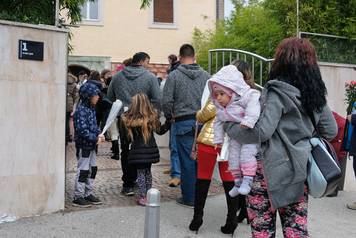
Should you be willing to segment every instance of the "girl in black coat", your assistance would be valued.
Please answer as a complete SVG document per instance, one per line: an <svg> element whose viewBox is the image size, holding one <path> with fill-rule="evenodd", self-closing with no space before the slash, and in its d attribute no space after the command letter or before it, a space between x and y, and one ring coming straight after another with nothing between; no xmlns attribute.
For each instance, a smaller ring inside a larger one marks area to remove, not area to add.
<svg viewBox="0 0 356 238"><path fill-rule="evenodd" d="M146 196L147 192L152 186L152 180L151 167L152 163L156 163L159 162L160 155L153 132L155 132L160 135L164 134L171 127L167 122L161 126L159 121L158 116L148 98L144 93L140 93L132 97L132 102L127 112L123 113L122 121L127 131L127 134L130 140L130 149L128 159L129 164L134 164L137 169L137 182L139 189L138 200L138 204L144 206L146 203Z"/></svg>

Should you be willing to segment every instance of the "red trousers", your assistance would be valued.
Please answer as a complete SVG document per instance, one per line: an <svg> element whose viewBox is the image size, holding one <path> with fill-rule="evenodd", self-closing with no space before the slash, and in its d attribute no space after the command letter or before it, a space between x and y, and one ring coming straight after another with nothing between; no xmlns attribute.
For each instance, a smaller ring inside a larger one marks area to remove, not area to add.
<svg viewBox="0 0 356 238"><path fill-rule="evenodd" d="M221 150L220 148L216 149L214 147L207 145L199 143L198 145L197 162L197 179L211 180L216 162L217 154ZM222 162L218 162L219 170L220 177L222 181L226 182L230 181L234 181L234 179L232 175L228 170L228 163L229 162L226 161Z"/></svg>

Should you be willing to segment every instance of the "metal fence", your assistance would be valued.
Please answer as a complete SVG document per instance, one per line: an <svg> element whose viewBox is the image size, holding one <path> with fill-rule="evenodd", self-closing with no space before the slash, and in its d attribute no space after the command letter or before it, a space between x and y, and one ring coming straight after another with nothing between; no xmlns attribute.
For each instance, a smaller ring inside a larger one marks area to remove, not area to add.
<svg viewBox="0 0 356 238"><path fill-rule="evenodd" d="M270 71L273 59L268 59L256 54L247 51L236 49L209 49L208 69L210 74L214 74L222 67L229 64L235 60L243 60L249 63L251 67L252 77L257 85L263 86L267 80L269 71Z"/></svg>
<svg viewBox="0 0 356 238"><path fill-rule="evenodd" d="M318 60L322 62L327 62L349 64L356 64L356 39L352 39L345 37L338 36L325 34L314 33L308 32L299 32L299 38L308 38L313 44L316 50L318 56Z"/></svg>

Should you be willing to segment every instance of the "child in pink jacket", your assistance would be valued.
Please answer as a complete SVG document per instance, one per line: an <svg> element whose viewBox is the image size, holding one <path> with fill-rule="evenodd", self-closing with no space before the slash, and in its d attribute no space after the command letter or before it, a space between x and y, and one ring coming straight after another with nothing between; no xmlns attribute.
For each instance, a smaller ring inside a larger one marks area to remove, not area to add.
<svg viewBox="0 0 356 238"><path fill-rule="evenodd" d="M251 88L244 80L242 73L234 65L230 65L224 67L213 76L209 81L209 87L212 99L217 109L217 113L214 123L214 145L221 146L224 141L224 134L223 126L224 122L240 122L240 127L253 128L259 117L260 113L260 105L259 100L260 96L260 92ZM229 169L235 180L235 184L234 188L230 190L229 194L232 198L239 194L246 195L250 192L253 179L256 173L257 163L256 164L257 144L239 144L236 140L230 139L228 159ZM241 176L243 177L241 183Z"/></svg>

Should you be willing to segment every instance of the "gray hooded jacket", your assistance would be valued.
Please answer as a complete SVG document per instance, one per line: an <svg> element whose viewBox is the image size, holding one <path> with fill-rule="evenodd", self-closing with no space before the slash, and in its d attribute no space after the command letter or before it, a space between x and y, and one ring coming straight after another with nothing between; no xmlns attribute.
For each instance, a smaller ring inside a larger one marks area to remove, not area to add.
<svg viewBox="0 0 356 238"><path fill-rule="evenodd" d="M135 95L139 93L145 93L153 104L155 108L160 109L160 94L158 81L156 77L142 66L127 66L124 70L114 75L112 79L108 89L107 96L112 103L117 99L121 100L124 107L128 107L131 103L131 98Z"/></svg>
<svg viewBox="0 0 356 238"><path fill-rule="evenodd" d="M167 118L178 117L195 114L201 107L201 99L204 88L207 81L210 77L210 74L202 69L199 65L195 64L181 64L177 69L169 74L166 80L165 86L163 91L162 106L164 113Z"/></svg>
<svg viewBox="0 0 356 238"><path fill-rule="evenodd" d="M311 146L309 140L313 135L315 131L312 122L304 109L300 100L300 90L287 83L275 80L272 80L267 83L263 92L263 111L258 121L253 129L243 129L237 124L227 123L224 127L229 136L235 139L242 144L261 143L261 158L264 170L264 175L266 180L271 202L274 208L279 208L297 202L304 193L304 188L307 175L307 166L308 158L311 152ZM337 135L337 125L331 112L328 106L326 105L320 113L315 112L314 115L317 125L319 133L326 139L331 140Z"/></svg>

